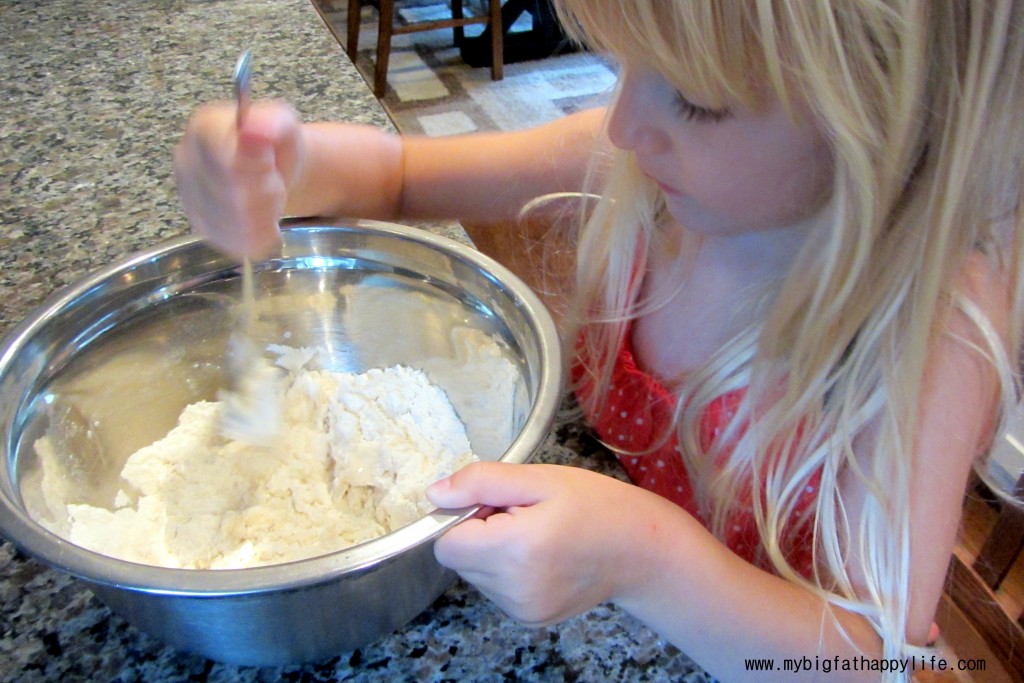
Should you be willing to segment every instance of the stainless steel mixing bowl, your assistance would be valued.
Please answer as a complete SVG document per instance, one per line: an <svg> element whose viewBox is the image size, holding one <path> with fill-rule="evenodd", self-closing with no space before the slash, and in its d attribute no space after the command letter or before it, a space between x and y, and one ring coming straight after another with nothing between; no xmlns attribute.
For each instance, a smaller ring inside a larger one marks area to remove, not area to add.
<svg viewBox="0 0 1024 683"><path fill-rule="evenodd" d="M172 240L106 268L54 294L6 337L0 347L0 419L4 467L0 480L0 533L27 553L88 583L98 597L136 626L177 647L230 663L267 665L316 660L358 647L398 628L430 605L455 577L433 560L432 540L476 510L437 511L386 536L324 556L279 565L236 570L184 570L146 566L107 557L71 544L36 521L42 495L34 442L45 433L57 440L69 482L82 502L109 502L122 464L133 451L165 435L186 403L213 398L222 381L225 348L238 298L240 267L193 237ZM281 255L256 266L262 341L320 348L326 369L358 371L400 363L423 368L445 389L466 424L471 443L482 458L518 463L527 461L548 432L559 403L564 373L554 322L537 298L510 272L473 249L414 228L366 221L334 224L295 222L285 227ZM459 333L477 330L499 340L522 377L512 396L486 396L487 378L459 371Z"/></svg>

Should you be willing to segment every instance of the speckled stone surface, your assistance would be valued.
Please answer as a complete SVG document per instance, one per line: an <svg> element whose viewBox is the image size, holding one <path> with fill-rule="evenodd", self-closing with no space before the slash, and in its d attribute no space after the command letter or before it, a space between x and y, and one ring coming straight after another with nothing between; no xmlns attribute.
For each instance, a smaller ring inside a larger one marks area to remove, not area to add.
<svg viewBox="0 0 1024 683"><path fill-rule="evenodd" d="M246 46L254 51L254 95L289 99L306 119L330 118L390 125L387 117L307 0L149 0L143 4L108 0L8 0L0 5L0 208L0 333L5 333L56 289L131 253L188 230L175 193L170 153L191 110L201 102L230 97L230 74L237 56ZM621 611L606 605L552 628L532 629L517 625L468 586L459 581L428 610L395 633L362 648L318 663L275 668L229 666L169 648L112 613L78 580L37 563L0 538L0 681L429 681L709 681L689 659ZM573 464L615 474L615 465L579 425L569 423L554 430L537 456L542 461ZM442 225L431 228L459 238L458 226Z"/></svg>

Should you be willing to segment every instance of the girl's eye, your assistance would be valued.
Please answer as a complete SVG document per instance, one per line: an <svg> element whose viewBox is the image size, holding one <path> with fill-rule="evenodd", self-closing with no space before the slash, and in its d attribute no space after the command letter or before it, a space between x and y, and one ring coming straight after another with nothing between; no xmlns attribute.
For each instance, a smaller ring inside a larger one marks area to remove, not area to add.
<svg viewBox="0 0 1024 683"><path fill-rule="evenodd" d="M676 91L674 99L674 103L679 114L686 119L691 121L707 123L716 123L728 117L729 113L728 109L714 109L698 105L693 103L680 93Z"/></svg>

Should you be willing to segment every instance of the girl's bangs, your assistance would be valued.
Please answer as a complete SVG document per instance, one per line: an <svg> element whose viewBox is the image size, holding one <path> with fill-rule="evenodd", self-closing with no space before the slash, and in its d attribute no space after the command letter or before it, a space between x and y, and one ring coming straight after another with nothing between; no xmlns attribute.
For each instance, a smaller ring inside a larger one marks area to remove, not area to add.
<svg viewBox="0 0 1024 683"><path fill-rule="evenodd" d="M766 78L764 50L756 29L757 23L746 3L738 0L733 2L638 0L634 2L622 2L618 0L561 0L556 3L560 19L566 31L574 40L596 51L608 54L622 65L641 65L654 70L687 96L699 99L703 106L723 107L737 103L755 108L761 99Z"/></svg>

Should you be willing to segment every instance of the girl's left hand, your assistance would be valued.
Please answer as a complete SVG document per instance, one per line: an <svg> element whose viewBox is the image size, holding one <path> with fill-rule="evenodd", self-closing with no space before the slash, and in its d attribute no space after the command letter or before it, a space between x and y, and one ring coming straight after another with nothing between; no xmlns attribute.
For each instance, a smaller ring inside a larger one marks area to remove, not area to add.
<svg viewBox="0 0 1024 683"><path fill-rule="evenodd" d="M543 625L560 621L642 587L647 566L643 552L657 536L657 517L661 499L643 489L596 473L574 467L477 462L427 488L427 499L443 509L483 504L483 513L454 527L436 542L435 555L441 564L455 570L512 617L529 625Z"/></svg>

